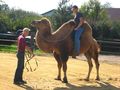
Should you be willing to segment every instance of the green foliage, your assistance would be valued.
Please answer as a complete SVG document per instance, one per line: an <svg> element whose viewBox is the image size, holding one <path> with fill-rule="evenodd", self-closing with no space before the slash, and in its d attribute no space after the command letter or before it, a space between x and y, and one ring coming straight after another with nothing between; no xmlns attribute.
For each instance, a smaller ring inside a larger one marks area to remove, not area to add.
<svg viewBox="0 0 120 90"><path fill-rule="evenodd" d="M8 45L10 46L4 45L0 45L0 52L5 52L12 53L16 53L17 51L17 46L15 45Z"/></svg>
<svg viewBox="0 0 120 90"><path fill-rule="evenodd" d="M85 18L85 20L87 20L92 27L93 29L93 36L97 39L120 39L120 23L118 22L115 23L110 20L109 19L109 18L106 12L106 8L111 8L110 4L108 3L107 3L103 5L100 2L100 0L89 0L89 1L83 4L80 9L80 12L82 12ZM73 18L73 16L72 16L70 8L72 7L72 5L68 5L69 1L67 0L60 0L60 2L57 9L52 17L48 17L50 18L55 30L59 27L65 22Z"/></svg>
<svg viewBox="0 0 120 90"><path fill-rule="evenodd" d="M120 39L120 22L114 22L112 23L111 32L111 38L118 39Z"/></svg>
<svg viewBox="0 0 120 90"><path fill-rule="evenodd" d="M110 29L112 24L109 20L108 22L97 22L96 25L92 25L93 31L93 36L98 39L109 39L110 37Z"/></svg>
<svg viewBox="0 0 120 90"><path fill-rule="evenodd" d="M30 29L30 25L31 21L35 20L36 19L40 19L41 17L41 16L35 13L31 12L29 12L21 10L10 9L7 4L1 4L0 7L0 28L1 26L0 32L15 31L19 29L21 29L25 27L29 27Z"/></svg>
<svg viewBox="0 0 120 90"><path fill-rule="evenodd" d="M38 19L42 18L40 16L34 13L28 12L21 10L15 10L13 8L9 14L10 19L11 17L11 25L13 30L20 29L25 27L29 27L32 20Z"/></svg>
<svg viewBox="0 0 120 90"><path fill-rule="evenodd" d="M1 27L0 31L2 32L6 32L7 31L9 27L8 28L8 23L7 23L9 19L8 15L7 15L9 8L7 4L3 4L1 5L0 6L0 27Z"/></svg>
<svg viewBox="0 0 120 90"><path fill-rule="evenodd" d="M99 0L89 0L89 1L85 3L81 6L80 10L84 15L86 20L89 22L93 29L93 36L98 39L110 39L119 38L120 34L120 29L119 25L120 26L119 22L113 23L112 23L111 19L110 21L106 12L106 8L110 8L110 4L108 3L107 3L103 5L101 4Z"/></svg>
<svg viewBox="0 0 120 90"><path fill-rule="evenodd" d="M80 12L82 12L86 20L89 22L93 29L93 36L98 39L120 39L120 22L114 22L110 21L106 12L106 8L110 8L110 4L108 3L107 3L103 5L100 2L100 0L89 0L89 1L83 4L80 9ZM36 19L41 19L41 16L37 14L32 12L28 12L23 10L10 9L8 5L6 4L1 0L0 0L1 4L0 5L0 32L15 31L19 29L21 29L25 27L29 27L30 29L30 25L31 21L35 20ZM50 17L46 17L50 19L53 25L52 25L54 29L53 31L60 27L62 24L71 19L73 19L72 12L71 14L71 9L72 5L69 5L69 0L60 0L58 7L55 11L55 13Z"/></svg>
<svg viewBox="0 0 120 90"><path fill-rule="evenodd" d="M72 18L71 11L71 5L67 5L69 1L65 0L61 0L59 3L57 10L55 10L55 12L53 16L51 17L50 17L54 27L52 27L56 30L58 28L64 23Z"/></svg>
<svg viewBox="0 0 120 90"><path fill-rule="evenodd" d="M101 23L101 21L104 22L108 19L105 9L106 8L110 7L110 5L108 3L103 5L102 6L99 0L89 0L89 1L85 3L82 5L80 10L84 15L86 19L90 24L94 24L94 25L98 22L100 21Z"/></svg>
<svg viewBox="0 0 120 90"><path fill-rule="evenodd" d="M14 45L0 45L0 52L2 52L7 53L5 52L10 53L16 53L17 51L17 45L13 44ZM45 53L41 50L37 49L35 51L34 49L34 54L39 55L41 55Z"/></svg>

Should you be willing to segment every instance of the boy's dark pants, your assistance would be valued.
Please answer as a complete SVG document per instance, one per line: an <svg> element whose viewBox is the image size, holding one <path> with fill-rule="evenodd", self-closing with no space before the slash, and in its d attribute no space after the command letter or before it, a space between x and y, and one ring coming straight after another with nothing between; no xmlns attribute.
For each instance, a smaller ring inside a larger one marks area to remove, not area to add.
<svg viewBox="0 0 120 90"><path fill-rule="evenodd" d="M22 75L23 77L24 64L24 57L25 53L23 52L18 51L17 54L18 61L16 70L14 78L14 82L18 82L23 80Z"/></svg>

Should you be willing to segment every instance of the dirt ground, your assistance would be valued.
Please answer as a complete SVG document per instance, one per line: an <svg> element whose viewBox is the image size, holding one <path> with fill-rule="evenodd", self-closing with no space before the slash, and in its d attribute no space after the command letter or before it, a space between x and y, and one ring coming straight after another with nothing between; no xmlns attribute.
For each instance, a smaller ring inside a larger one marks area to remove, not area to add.
<svg viewBox="0 0 120 90"><path fill-rule="evenodd" d="M68 70L67 72L69 84L65 84L60 81L57 81L53 79L57 76L57 66L56 62L52 56L35 56L33 60L31 61L30 61L32 68L35 68L36 66L34 59L37 59L38 61L39 66L36 71L32 72L27 72L26 68L24 71L24 78L28 83L25 85L18 86L13 84L13 79L16 67L16 64L17 62L15 54L4 53L0 53L0 90L120 90L120 62L117 62L118 60L120 61L120 57L118 56L100 56L100 73L101 81L96 81L95 78L96 73L95 64L91 74L90 81L84 81L84 79L86 76L88 71L88 67L87 62L86 62L84 57L82 55L81 60L76 60L71 58L70 58L68 62ZM108 63L111 62L111 61L108 60L112 60L112 62L116 62L118 63ZM63 72L62 75L63 77ZM78 58L80 59L80 57Z"/></svg>

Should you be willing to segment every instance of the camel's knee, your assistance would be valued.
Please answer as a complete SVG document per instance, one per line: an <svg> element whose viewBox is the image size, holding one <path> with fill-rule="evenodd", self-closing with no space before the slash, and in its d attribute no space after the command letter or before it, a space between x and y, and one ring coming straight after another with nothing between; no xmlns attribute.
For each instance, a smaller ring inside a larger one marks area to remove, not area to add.
<svg viewBox="0 0 120 90"><path fill-rule="evenodd" d="M58 68L61 68L62 67L62 63L58 63Z"/></svg>
<svg viewBox="0 0 120 90"><path fill-rule="evenodd" d="M93 59L95 60L95 64L98 69L100 65L98 59L98 57L97 59Z"/></svg>
<svg viewBox="0 0 120 90"><path fill-rule="evenodd" d="M93 64L89 65L93 68Z"/></svg>
<svg viewBox="0 0 120 90"><path fill-rule="evenodd" d="M98 62L97 66L99 67L100 65Z"/></svg>
<svg viewBox="0 0 120 90"><path fill-rule="evenodd" d="M91 69L93 66L93 64L91 60L88 60L88 64Z"/></svg>
<svg viewBox="0 0 120 90"><path fill-rule="evenodd" d="M98 58L98 54L93 57L95 58L93 58L97 68L98 67L100 66Z"/></svg>
<svg viewBox="0 0 120 90"><path fill-rule="evenodd" d="M68 56L66 55L62 55L61 58L61 62L62 60L63 64L67 62L68 58Z"/></svg>
<svg viewBox="0 0 120 90"><path fill-rule="evenodd" d="M66 72L67 68L67 64L65 63L63 63L63 71Z"/></svg>
<svg viewBox="0 0 120 90"><path fill-rule="evenodd" d="M98 62L96 65L96 68L99 68L100 66L100 64Z"/></svg>
<svg viewBox="0 0 120 90"><path fill-rule="evenodd" d="M93 68L93 64L89 64L89 67L92 68Z"/></svg>

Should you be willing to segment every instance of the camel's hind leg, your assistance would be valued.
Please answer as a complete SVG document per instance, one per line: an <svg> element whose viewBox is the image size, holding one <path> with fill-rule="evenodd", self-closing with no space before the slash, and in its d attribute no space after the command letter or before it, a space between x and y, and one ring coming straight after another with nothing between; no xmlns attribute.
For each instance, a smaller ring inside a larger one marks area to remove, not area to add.
<svg viewBox="0 0 120 90"><path fill-rule="evenodd" d="M100 65L98 59L98 53L96 53L93 58L96 66L97 76L96 75L96 80L100 80L99 73L99 67Z"/></svg>
<svg viewBox="0 0 120 90"><path fill-rule="evenodd" d="M88 53L86 53L85 56L86 56L89 67L88 75L87 76L85 80L88 81L89 81L89 79L93 66L90 54Z"/></svg>
<svg viewBox="0 0 120 90"><path fill-rule="evenodd" d="M61 74L62 62L59 55L54 52L54 56L57 62L58 70L58 74L57 78L54 79L58 80L61 80Z"/></svg>

